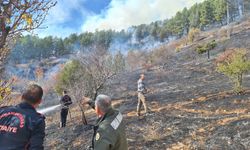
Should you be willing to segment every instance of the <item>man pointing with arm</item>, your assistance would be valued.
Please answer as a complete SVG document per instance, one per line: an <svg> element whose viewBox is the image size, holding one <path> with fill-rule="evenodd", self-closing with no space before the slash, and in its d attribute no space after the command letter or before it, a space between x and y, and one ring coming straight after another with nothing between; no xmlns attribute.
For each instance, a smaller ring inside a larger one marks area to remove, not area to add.
<svg viewBox="0 0 250 150"><path fill-rule="evenodd" d="M113 110L111 103L111 99L109 96L103 95L98 95L95 101L95 102L88 100L88 104L94 108L98 118L94 127L94 132L92 140L92 148L95 150L126 150L128 149L126 136L125 131L125 127L122 114L117 110Z"/></svg>

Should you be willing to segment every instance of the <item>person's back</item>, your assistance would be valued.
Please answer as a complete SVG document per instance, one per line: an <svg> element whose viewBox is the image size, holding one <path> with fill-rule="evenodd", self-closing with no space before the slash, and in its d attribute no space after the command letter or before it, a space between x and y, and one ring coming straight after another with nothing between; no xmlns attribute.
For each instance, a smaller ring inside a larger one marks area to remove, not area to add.
<svg viewBox="0 0 250 150"><path fill-rule="evenodd" d="M91 148L95 150L127 150L128 148L125 127L122 114L117 110L114 110L111 105L111 99L109 96L103 95L98 95L95 101L95 105L93 105L93 101L89 100L85 103L89 104L95 110L98 117L94 129L94 133L92 139L92 144Z"/></svg>
<svg viewBox="0 0 250 150"><path fill-rule="evenodd" d="M34 149L43 149L42 145L40 143L44 142L42 136L46 135L45 134L43 129L45 128L44 117L36 112L34 108L30 105L26 103L22 103L16 106L0 108L0 146L1 144L0 150L5 150L12 149L10 150L19 149L23 149L27 148ZM40 138L31 138L34 132L40 132ZM30 146L29 143L33 143ZM36 128L39 127L39 129Z"/></svg>
<svg viewBox="0 0 250 150"><path fill-rule="evenodd" d="M61 98L60 102L62 106L62 109L68 109L69 107L70 104L71 106L72 102L71 97L69 95L65 95Z"/></svg>
<svg viewBox="0 0 250 150"><path fill-rule="evenodd" d="M125 127L122 115L119 111L112 109L110 109L105 116L102 121L99 122L97 131L96 132L94 149L99 150L103 149L116 150L127 150L127 141L125 131ZM107 143L105 144L103 143L105 138L106 142L109 142L109 148L105 147ZM101 138L102 136L102 140ZM100 143L99 141L100 139Z"/></svg>
<svg viewBox="0 0 250 150"><path fill-rule="evenodd" d="M38 96L33 96L26 93L22 97L29 99L29 98L33 99L37 99L35 100L33 105L25 101L16 106L1 107L0 110L0 150L22 150L26 149L35 150L43 150L43 142L45 135L45 117L36 112L35 107L39 105L42 95L42 90L39 86L39 88ZM38 88L38 87L35 86L35 88Z"/></svg>

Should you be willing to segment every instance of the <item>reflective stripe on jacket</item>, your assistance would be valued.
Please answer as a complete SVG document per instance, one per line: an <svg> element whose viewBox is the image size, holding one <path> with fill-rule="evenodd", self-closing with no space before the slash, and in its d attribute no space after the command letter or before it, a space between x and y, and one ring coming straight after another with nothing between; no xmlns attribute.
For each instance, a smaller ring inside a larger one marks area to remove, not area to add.
<svg viewBox="0 0 250 150"><path fill-rule="evenodd" d="M103 116L105 117L100 118L97 120L97 124L94 128L94 133L92 141L94 149L95 150L127 150L128 148L126 135L125 131L125 127L122 115L119 111L112 109L111 109Z"/></svg>

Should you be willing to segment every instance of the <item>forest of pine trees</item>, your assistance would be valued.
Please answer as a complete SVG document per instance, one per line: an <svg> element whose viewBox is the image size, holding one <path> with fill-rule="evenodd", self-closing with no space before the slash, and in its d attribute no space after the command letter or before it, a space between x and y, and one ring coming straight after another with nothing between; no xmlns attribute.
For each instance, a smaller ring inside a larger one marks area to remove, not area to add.
<svg viewBox="0 0 250 150"><path fill-rule="evenodd" d="M72 34L64 39L50 36L44 38L40 38L36 36L28 35L24 36L19 39L14 47L10 56L10 60L14 60L18 63L23 62L23 60L32 59L40 59L47 58L53 56L60 56L74 52L74 50L82 50L90 47L94 45L101 45L104 49L109 49L110 45L114 39L119 41L121 43L128 43L134 37L138 43L143 44L143 39L150 37L156 41L165 42L171 39L179 38L187 34L191 28L196 28L202 30L208 30L214 27L218 27L229 24L229 23L242 20L250 14L250 0L205 0L203 3L196 4L189 8L185 8L182 10L176 13L176 15L171 18L162 21L158 21L147 24L142 24L138 26L133 26L128 29L130 30L123 30L118 32L111 30L101 31L97 31L93 33L89 32L78 34Z"/></svg>

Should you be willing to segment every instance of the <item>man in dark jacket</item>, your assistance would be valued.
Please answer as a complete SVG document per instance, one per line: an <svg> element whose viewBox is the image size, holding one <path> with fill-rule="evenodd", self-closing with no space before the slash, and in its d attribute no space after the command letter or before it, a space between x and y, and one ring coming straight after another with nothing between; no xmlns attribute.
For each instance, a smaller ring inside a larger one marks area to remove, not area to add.
<svg viewBox="0 0 250 150"><path fill-rule="evenodd" d="M22 101L24 101L16 106L1 107L0 110L0 150L44 150L43 143L45 135L45 117L37 112L35 108L37 108L41 101L43 95L43 91L41 87L37 85L33 84L34 85L29 86L27 90L22 94Z"/></svg>
<svg viewBox="0 0 250 150"><path fill-rule="evenodd" d="M65 127L66 125L68 112L69 110L69 105L73 104L72 103L70 96L67 95L67 91L63 91L63 96L60 101L61 105L61 127Z"/></svg>
<svg viewBox="0 0 250 150"><path fill-rule="evenodd" d="M126 135L125 131L125 127L122 114L118 111L113 109L111 104L111 100L109 96L103 95L98 95L95 101L96 102L90 101L92 100L84 100L84 104L88 104L93 108L94 108L98 117L96 124L94 127L94 132L92 140L92 149L97 150L127 150L128 148Z"/></svg>

